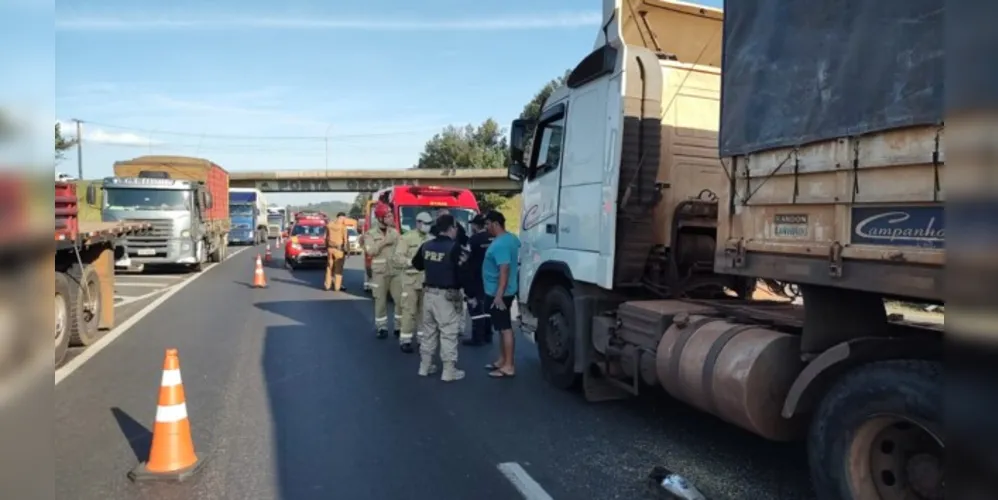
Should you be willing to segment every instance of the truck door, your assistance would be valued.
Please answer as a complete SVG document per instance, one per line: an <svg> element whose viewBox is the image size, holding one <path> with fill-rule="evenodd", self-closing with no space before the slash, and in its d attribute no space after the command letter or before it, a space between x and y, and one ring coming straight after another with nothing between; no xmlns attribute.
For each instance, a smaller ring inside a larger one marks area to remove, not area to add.
<svg viewBox="0 0 998 500"><path fill-rule="evenodd" d="M539 120L527 164L527 171L523 186L523 218L520 231L521 246L520 281L520 288L527 291L539 265L543 262L557 259L550 252L557 250L559 237L558 224L558 202L565 123L568 112L567 98L547 107Z"/></svg>

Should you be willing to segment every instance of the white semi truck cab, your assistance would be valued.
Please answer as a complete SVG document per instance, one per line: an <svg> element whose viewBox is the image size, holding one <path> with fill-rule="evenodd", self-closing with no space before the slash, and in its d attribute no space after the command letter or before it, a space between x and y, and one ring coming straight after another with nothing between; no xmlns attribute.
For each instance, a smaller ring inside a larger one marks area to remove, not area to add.
<svg viewBox="0 0 998 500"><path fill-rule="evenodd" d="M564 390L580 386L590 402L624 398L656 386L684 403L771 441L806 440L813 485L821 500L943 499L941 412L941 327L907 321L886 313L885 299L942 301L940 277L945 263L943 220L945 142L941 125L941 1L882 0L875 12L842 6L841 0L800 3L759 0L729 1L727 11L666 0L603 0L604 21L594 46L546 101L537 121L515 120L511 126L509 175L523 184L518 303L522 332L535 340L544 378ZM803 306L776 292L796 285L802 293ZM884 31L894 37L868 45ZM880 63L856 65L867 57Z"/></svg>
<svg viewBox="0 0 998 500"><path fill-rule="evenodd" d="M604 2L605 24L594 50L576 65L563 86L551 93L536 123L516 119L511 128L512 177L522 181L523 219L521 224L520 309L526 330L532 330L541 299L552 284L580 286L602 294L641 295L651 288L666 296L719 296L727 289L747 292L749 281L713 274L718 195L726 190L727 180L717 154L722 16L721 10L670 2L642 3L643 16L620 19L621 0Z"/></svg>

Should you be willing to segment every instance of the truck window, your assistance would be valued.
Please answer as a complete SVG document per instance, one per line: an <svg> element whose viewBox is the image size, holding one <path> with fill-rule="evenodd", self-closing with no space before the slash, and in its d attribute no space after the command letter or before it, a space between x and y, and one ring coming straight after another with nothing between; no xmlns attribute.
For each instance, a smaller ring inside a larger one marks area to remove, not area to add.
<svg viewBox="0 0 998 500"><path fill-rule="evenodd" d="M560 165L562 156L563 134L565 122L564 115L556 120L542 124L540 132L540 143L534 158L534 164L531 169L531 178L539 177L557 169Z"/></svg>

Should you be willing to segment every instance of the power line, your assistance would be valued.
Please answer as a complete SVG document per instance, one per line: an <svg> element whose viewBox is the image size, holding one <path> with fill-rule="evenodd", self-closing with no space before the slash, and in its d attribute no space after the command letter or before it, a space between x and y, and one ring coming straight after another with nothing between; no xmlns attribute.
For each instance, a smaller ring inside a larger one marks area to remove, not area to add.
<svg viewBox="0 0 998 500"><path fill-rule="evenodd" d="M339 139L350 139L384 137L421 134L432 131L438 132L444 127L440 126L427 128L377 133L355 134L341 134L325 136L259 136L215 134L158 130L129 127L85 120L78 120L83 124L96 126L101 128L134 132L150 135L169 135L182 137L222 139L246 140L295 141L323 141Z"/></svg>

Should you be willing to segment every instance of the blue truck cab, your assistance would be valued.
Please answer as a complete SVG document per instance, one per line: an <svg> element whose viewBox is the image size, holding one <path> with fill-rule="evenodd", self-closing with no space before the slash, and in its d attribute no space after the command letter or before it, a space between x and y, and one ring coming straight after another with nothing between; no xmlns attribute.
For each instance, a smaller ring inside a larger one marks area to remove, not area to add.
<svg viewBox="0 0 998 500"><path fill-rule="evenodd" d="M262 193L255 189L245 188L230 188L229 197L231 228L229 234L229 244L247 244L256 245L267 241L268 235L266 204L262 198Z"/></svg>

